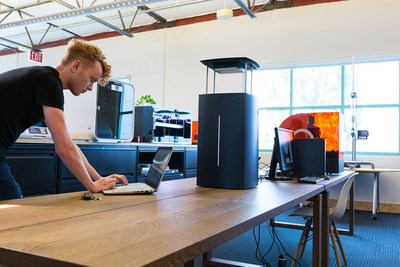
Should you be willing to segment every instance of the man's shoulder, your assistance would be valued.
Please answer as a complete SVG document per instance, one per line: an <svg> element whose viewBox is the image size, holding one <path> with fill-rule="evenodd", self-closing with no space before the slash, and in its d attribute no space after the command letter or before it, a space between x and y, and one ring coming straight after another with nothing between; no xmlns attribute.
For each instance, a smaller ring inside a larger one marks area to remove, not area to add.
<svg viewBox="0 0 400 267"><path fill-rule="evenodd" d="M28 67L24 67L11 70L1 74L2 78L7 77L13 76L14 77L39 77L45 75L53 76L58 77L59 75L58 71L54 68L49 66L32 66Z"/></svg>
<svg viewBox="0 0 400 267"><path fill-rule="evenodd" d="M49 66L32 66L34 67L29 67L29 70L26 70L30 73L27 76L31 77L31 80L37 85L45 85L49 86L51 85L55 85L60 86L61 82L58 71L54 68Z"/></svg>
<svg viewBox="0 0 400 267"><path fill-rule="evenodd" d="M31 67L27 67L27 71L32 73L33 74L38 76L45 75L54 75L58 76L58 71L54 68L50 66L33 66Z"/></svg>

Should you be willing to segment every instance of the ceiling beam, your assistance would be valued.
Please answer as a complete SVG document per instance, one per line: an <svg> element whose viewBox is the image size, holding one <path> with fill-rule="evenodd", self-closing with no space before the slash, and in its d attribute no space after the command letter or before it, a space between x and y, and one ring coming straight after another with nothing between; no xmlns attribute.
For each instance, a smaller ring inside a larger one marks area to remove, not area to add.
<svg viewBox="0 0 400 267"><path fill-rule="evenodd" d="M135 6L143 5L143 3L153 3L162 1L164 0L118 0L120 1L110 2L103 4L85 7L76 9L75 6L73 10L56 13L44 16L27 19L6 23L0 24L0 29L8 28L26 25L28 24L41 23L59 19L64 19L67 17L83 16L97 13L102 12L105 10L109 11L112 10L116 10L123 9ZM60 3L64 1L58 0L53 0Z"/></svg>
<svg viewBox="0 0 400 267"><path fill-rule="evenodd" d="M12 12L10 12L0 20L0 23L2 23L8 16L12 14Z"/></svg>
<svg viewBox="0 0 400 267"><path fill-rule="evenodd" d="M124 31L126 32L126 29L124 21L120 10L118 10L118 15L119 17Z"/></svg>
<svg viewBox="0 0 400 267"><path fill-rule="evenodd" d="M24 29L25 28L26 33L28 37L32 47L35 49L36 49L36 48L33 42L28 29L25 25ZM22 13L21 10L18 10L18 13L21 19L23 19Z"/></svg>
<svg viewBox="0 0 400 267"><path fill-rule="evenodd" d="M92 15L88 15L87 17L105 26L110 28L119 33L129 37L133 37L133 35L120 29L117 27L107 22L96 17Z"/></svg>
<svg viewBox="0 0 400 267"><path fill-rule="evenodd" d="M254 19L255 17L256 19L256 15L240 0L234 0L234 2L238 4L238 5L249 17Z"/></svg>
<svg viewBox="0 0 400 267"><path fill-rule="evenodd" d="M10 46L0 43L0 45L6 47L8 49L10 49L14 50L14 48Z"/></svg>
<svg viewBox="0 0 400 267"><path fill-rule="evenodd" d="M70 33L70 34L75 36L76 37L81 37L81 36L71 31L57 25L53 24L49 22L47 22L47 24L52 26L53 27L57 29L59 29L68 33Z"/></svg>
<svg viewBox="0 0 400 267"><path fill-rule="evenodd" d="M138 9L142 11L147 11L146 14L152 17L158 21L162 23L166 23L167 21L166 19L156 13L152 11L148 11L151 9L145 5L141 5L143 6L138 6Z"/></svg>
<svg viewBox="0 0 400 267"><path fill-rule="evenodd" d="M272 1L272 0L258 8L254 13L269 11L277 9L293 7L293 2L292 0L278 1Z"/></svg>
<svg viewBox="0 0 400 267"><path fill-rule="evenodd" d="M49 25L47 29L43 35L41 39L38 43L37 46L39 46L50 29L53 25L50 23L48 23Z"/></svg>
<svg viewBox="0 0 400 267"><path fill-rule="evenodd" d="M58 28L60 27L56 25L51 23L47 23L49 26L43 35L41 39L37 45L35 46L33 42L30 34L27 27L26 26L24 27L31 44L31 47L16 42L12 43L9 39L3 38L3 39L14 44L17 44L26 48L36 51L40 51L37 47L39 46L48 32L49 30L52 26ZM38 4L33 5L28 5L21 7L16 8L2 3L2 4L6 6L11 10L17 11L21 19L23 19L23 14L26 15L30 17L34 17L34 16L22 10L22 8L25 8L38 5ZM80 37L80 36L76 34L65 29L61 28L63 30L75 36ZM43 1L39 3L40 4L48 3L50 1ZM9 15L14 11L10 11L7 15L2 21Z"/></svg>
<svg viewBox="0 0 400 267"><path fill-rule="evenodd" d="M110 28L115 31L119 33L127 36L131 38L134 36L128 32L125 31L120 29L117 27L103 20L92 15L86 15L86 17L90 18L90 19L99 23L105 26ZM56 2L72 10L77 8L61 0L56 0Z"/></svg>
<svg viewBox="0 0 400 267"><path fill-rule="evenodd" d="M0 4L8 7L8 9L2 10L0 10L0 14L16 11L22 10L23 9L40 5L44 4L51 3L54 1L52 0L45 0L41 1L37 0L39 1L36 3L31 4L18 7L13 7L3 3Z"/></svg>
<svg viewBox="0 0 400 267"><path fill-rule="evenodd" d="M0 37L0 40L13 44L19 46L32 50L37 52L41 52L41 50L30 46L28 45L16 42L2 37Z"/></svg>

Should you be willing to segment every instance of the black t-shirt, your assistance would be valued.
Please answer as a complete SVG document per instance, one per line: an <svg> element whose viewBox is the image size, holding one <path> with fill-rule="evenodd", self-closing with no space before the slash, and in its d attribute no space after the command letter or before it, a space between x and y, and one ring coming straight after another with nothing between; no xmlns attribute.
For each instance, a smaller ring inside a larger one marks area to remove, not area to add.
<svg viewBox="0 0 400 267"><path fill-rule="evenodd" d="M5 160L5 155L7 150L17 139L22 132L29 127L42 121L44 117L42 105L54 107L63 110L64 102L62 83L59 77L58 71L51 67L36 66L16 69L0 74L0 162Z"/></svg>

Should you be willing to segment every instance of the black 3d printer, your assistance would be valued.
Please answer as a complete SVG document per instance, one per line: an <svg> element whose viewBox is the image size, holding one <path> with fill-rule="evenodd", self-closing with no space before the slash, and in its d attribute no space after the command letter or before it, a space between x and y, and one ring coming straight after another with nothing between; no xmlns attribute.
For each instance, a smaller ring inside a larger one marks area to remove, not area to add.
<svg viewBox="0 0 400 267"><path fill-rule="evenodd" d="M197 185L207 187L234 189L244 189L257 186L258 182L258 112L256 98L251 93L247 93L247 84L251 89L252 75L252 70L256 69L260 66L251 59L245 58L224 58L200 61L207 67L207 77L206 94L199 95L198 140ZM215 83L216 73L221 74L237 73L244 74L244 93L215 93ZM212 94L208 94L208 72L210 68L214 73L214 87Z"/></svg>

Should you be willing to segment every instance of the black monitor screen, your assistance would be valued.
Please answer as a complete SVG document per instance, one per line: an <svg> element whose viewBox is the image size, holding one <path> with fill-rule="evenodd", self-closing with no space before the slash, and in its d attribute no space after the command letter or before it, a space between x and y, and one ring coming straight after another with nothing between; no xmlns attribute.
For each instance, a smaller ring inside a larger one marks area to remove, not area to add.
<svg viewBox="0 0 400 267"><path fill-rule="evenodd" d="M97 83L97 101L96 124L96 137L103 139L117 139L130 140L133 136L133 120L134 98L134 89L131 84L120 81L110 79L107 85L103 86Z"/></svg>
<svg viewBox="0 0 400 267"><path fill-rule="evenodd" d="M291 130L280 128L275 128L275 138L273 151L271 161L269 174L269 178L276 178L275 174L278 163L282 172L294 170L293 145L294 134Z"/></svg>
<svg viewBox="0 0 400 267"><path fill-rule="evenodd" d="M275 128L275 135L277 138L280 156L279 155L278 161L280 165L281 170L284 171L293 170L294 166L293 153L292 149L293 145L293 140L294 138L293 131L285 129L279 128Z"/></svg>
<svg viewBox="0 0 400 267"><path fill-rule="evenodd" d="M146 177L146 183L154 188L158 188L159 185L163 177L166 168L168 164L171 157L173 151L173 147L159 147L156 152L154 157L150 168L148 173Z"/></svg>

